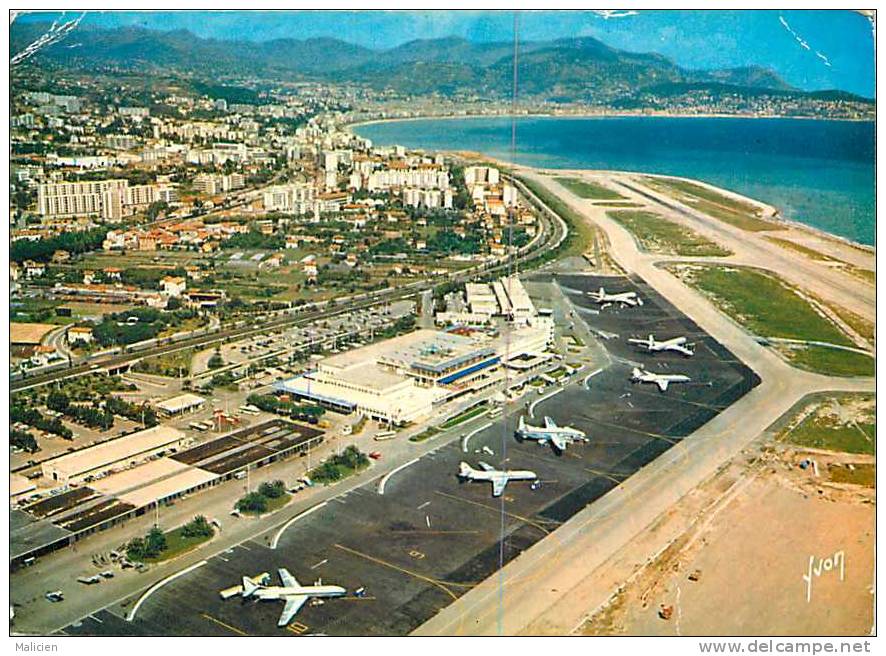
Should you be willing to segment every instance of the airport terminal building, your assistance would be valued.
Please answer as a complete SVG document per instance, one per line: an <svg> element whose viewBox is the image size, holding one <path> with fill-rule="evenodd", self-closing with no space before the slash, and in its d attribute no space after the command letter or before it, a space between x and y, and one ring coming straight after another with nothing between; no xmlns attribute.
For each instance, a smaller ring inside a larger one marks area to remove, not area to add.
<svg viewBox="0 0 886 656"><path fill-rule="evenodd" d="M338 412L359 413L373 420L399 425L420 420L431 415L437 406L462 395L483 390L502 379L502 364L520 355L537 355L547 350L553 338L553 323L549 317L539 317L518 278L510 278L490 286L468 285L469 300L479 300L472 309L501 319L498 326L489 330L473 330L461 325L450 325L448 330L420 330L324 359L314 369L294 378L277 384L277 391L315 402Z"/></svg>

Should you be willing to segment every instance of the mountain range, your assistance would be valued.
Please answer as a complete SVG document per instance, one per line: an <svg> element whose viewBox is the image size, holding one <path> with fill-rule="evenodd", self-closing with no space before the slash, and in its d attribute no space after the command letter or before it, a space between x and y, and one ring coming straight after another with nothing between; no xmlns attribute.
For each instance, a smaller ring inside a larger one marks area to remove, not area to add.
<svg viewBox="0 0 886 656"><path fill-rule="evenodd" d="M30 61L81 70L109 67L133 71L182 74L203 81L252 77L290 81L313 80L363 83L374 88L417 94L464 94L492 98L505 98L512 92L513 46L510 42L478 43L455 37L411 41L389 49L370 49L332 38L280 39L261 42L203 39L185 30L157 31L130 27L111 29L82 26L65 39L42 50ZM771 69L755 66L704 71L684 69L665 57L654 53L634 53L615 49L591 37L520 43L518 55L518 86L521 96L566 101L597 102L629 97L647 88L664 94L685 88L748 92L751 96L767 91L782 95L812 96L789 85ZM47 23L13 23L10 33L10 53L19 52L48 28ZM866 100L845 92L827 92L840 98Z"/></svg>

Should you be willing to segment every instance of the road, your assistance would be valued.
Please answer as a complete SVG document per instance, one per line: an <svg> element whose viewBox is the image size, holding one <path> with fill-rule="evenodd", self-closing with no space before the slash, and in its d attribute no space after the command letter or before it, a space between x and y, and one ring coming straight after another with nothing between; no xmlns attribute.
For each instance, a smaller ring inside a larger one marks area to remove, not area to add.
<svg viewBox="0 0 886 656"><path fill-rule="evenodd" d="M572 208L604 230L610 240L611 256L628 271L637 274L761 376L761 385L601 499L596 501L556 531L556 539L548 538L533 546L495 575L460 598L416 630L415 635L475 635L562 634L571 632L587 612L609 598L612 589L598 589L573 596L570 592L686 494L710 477L720 465L741 452L762 432L804 396L819 391L874 391L874 380L830 377L796 370L760 344L748 332L715 309L703 296L656 266L657 256L639 251L632 234L605 216L605 210L569 192L551 178L526 169L525 175L562 198Z"/></svg>

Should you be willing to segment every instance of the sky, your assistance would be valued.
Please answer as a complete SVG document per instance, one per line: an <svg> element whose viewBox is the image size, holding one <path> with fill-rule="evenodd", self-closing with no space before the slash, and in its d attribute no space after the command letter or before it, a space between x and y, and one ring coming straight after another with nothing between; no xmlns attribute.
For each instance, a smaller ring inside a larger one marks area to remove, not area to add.
<svg viewBox="0 0 886 656"><path fill-rule="evenodd" d="M855 12L839 10L797 10L775 11L753 10L645 10L612 12L608 17L597 11L519 11L520 40L547 40L590 35L613 47L631 51L661 53L685 68L706 69L756 65L772 68L790 84L805 90L841 89L869 97L875 96L874 37L870 20ZM389 48L414 39L458 36L477 42L508 41L513 38L514 12L498 11L238 11L90 12L81 24L108 27L135 25L157 30L186 29L203 38L263 40L285 38L335 37L370 48ZM29 14L22 20L44 20L56 15ZM78 14L68 11L67 19Z"/></svg>

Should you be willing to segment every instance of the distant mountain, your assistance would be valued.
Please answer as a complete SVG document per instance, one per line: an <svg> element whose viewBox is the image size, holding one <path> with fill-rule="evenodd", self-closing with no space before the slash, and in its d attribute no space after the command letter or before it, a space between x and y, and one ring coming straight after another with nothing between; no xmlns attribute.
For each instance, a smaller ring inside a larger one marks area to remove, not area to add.
<svg viewBox="0 0 886 656"><path fill-rule="evenodd" d="M514 46L510 43L475 43L459 38L415 40L387 50L373 50L331 38L283 39L262 42L205 40L183 30L163 32L134 28L106 29L81 27L62 41L42 50L32 61L85 70L106 67L145 72L173 72L213 83L234 77L253 76L290 81L301 80L349 81L411 94L465 94L499 98L511 95ZM518 55L518 88L521 96L564 101L605 101L631 97L645 90L668 94L700 87L754 95L767 91L808 96L785 82L771 68L751 67L703 71L685 70L660 54L623 52L591 37L521 43ZM38 37L48 26L38 23L13 23L10 32L10 50L14 54Z"/></svg>

